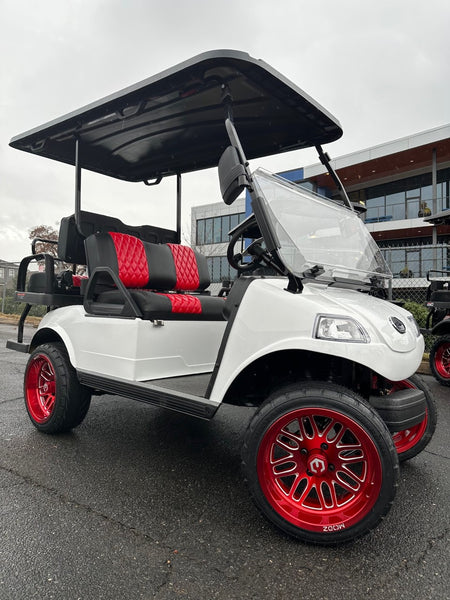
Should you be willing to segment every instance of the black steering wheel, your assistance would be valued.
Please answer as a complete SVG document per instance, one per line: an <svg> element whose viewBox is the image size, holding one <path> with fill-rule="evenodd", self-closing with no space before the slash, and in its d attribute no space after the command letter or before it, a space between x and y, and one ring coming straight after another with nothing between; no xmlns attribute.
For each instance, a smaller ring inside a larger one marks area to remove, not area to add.
<svg viewBox="0 0 450 600"><path fill-rule="evenodd" d="M263 250L261 245L263 241L262 237L256 238L241 252L235 253L234 250L237 242L246 237L255 237L255 231L259 231L254 214L252 217L242 222L236 229L232 235L227 250L227 257L229 262L232 267L240 272L248 272L254 270L261 262L264 258L265 251ZM251 260L247 262L243 260L245 256L250 256Z"/></svg>

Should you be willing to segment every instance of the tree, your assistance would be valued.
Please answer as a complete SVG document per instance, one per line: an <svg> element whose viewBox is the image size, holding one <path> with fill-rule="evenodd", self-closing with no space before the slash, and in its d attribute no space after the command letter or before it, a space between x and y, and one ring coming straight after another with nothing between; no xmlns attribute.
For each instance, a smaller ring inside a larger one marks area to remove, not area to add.
<svg viewBox="0 0 450 600"><path fill-rule="evenodd" d="M29 230L29 239L32 240L38 239L43 240L58 241L58 231L51 226L45 225L40 225L33 228ZM57 244L50 243L49 241L40 241L36 242L35 251L37 253L47 253L55 257L57 256Z"/></svg>
<svg viewBox="0 0 450 600"><path fill-rule="evenodd" d="M38 225L29 230L29 238L32 240L44 240L42 241L36 241L34 253L46 253L56 258L58 257L58 247L57 243L52 243L52 241L58 242L59 232L51 226L45 225ZM55 262L55 270L60 271L66 269L71 269L72 265L68 263L60 261ZM80 275L84 275L86 270L84 265L78 265L76 269L76 274ZM42 265L43 261L39 259L38 264Z"/></svg>

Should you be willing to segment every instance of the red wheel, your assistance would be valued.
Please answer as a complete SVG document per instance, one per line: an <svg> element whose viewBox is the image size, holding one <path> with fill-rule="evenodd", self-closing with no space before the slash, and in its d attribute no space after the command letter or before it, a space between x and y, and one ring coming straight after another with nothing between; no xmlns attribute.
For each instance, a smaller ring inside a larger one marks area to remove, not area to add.
<svg viewBox="0 0 450 600"><path fill-rule="evenodd" d="M450 386L450 336L444 336L439 338L433 345L430 352L430 367L434 377L441 385Z"/></svg>
<svg viewBox="0 0 450 600"><path fill-rule="evenodd" d="M90 405L91 395L91 390L79 383L76 373L70 362L67 352L63 344L59 342L42 344L32 352L25 371L24 386L25 403L30 419L38 430L47 433L55 433L67 431L75 427L81 423L86 415Z"/></svg>
<svg viewBox="0 0 450 600"><path fill-rule="evenodd" d="M38 423L45 423L51 416L55 406L56 390L56 379L52 364L44 354L38 353L32 357L28 365L25 378L25 399L28 410L32 419Z"/></svg>
<svg viewBox="0 0 450 600"><path fill-rule="evenodd" d="M302 408L289 412L275 422L264 434L258 451L257 468L262 491L274 509L288 521L297 527L318 532L333 531L350 527L364 517L372 508L380 492L382 477L382 469L377 449L373 441L361 425L354 420L338 412L322 408Z"/></svg>
<svg viewBox="0 0 450 600"><path fill-rule="evenodd" d="M430 440L435 430L437 418L437 411L434 399L428 387L418 376L414 375L408 379L398 382L391 382L388 392L389 393L408 388L416 388L420 389L424 392L427 406L425 418L418 424L402 431L393 433L392 435L395 447L399 456L400 461L407 460L415 456L423 450Z"/></svg>
<svg viewBox="0 0 450 600"><path fill-rule="evenodd" d="M325 544L351 540L371 530L387 512L395 494L398 461L390 434L377 413L358 396L352 392L331 384L311 384L300 384L269 400L258 412L250 425L243 451L243 463L254 499L264 515L286 532L300 539ZM256 477L251 468L252 464L256 469Z"/></svg>

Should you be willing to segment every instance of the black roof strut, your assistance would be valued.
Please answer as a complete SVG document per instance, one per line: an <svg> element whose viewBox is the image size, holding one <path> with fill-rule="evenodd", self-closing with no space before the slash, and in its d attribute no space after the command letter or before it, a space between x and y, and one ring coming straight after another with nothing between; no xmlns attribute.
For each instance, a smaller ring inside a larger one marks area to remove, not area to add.
<svg viewBox="0 0 450 600"><path fill-rule="evenodd" d="M349 198L345 189L336 172L331 165L329 155L324 151L320 145L315 145L316 149L319 155L320 160L327 169L332 178L336 185L339 192L341 198L348 207L353 211L355 210Z"/></svg>

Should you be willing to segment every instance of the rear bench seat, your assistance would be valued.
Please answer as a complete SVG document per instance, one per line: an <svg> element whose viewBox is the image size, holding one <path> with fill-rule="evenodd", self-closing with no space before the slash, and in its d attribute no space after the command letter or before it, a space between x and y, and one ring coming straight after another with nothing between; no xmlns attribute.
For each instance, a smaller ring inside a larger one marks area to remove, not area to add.
<svg viewBox="0 0 450 600"><path fill-rule="evenodd" d="M86 253L90 276L85 295L85 308L87 312L94 314L125 316L135 316L150 320L224 320L223 311L224 299L210 296L205 290L209 285L210 281L206 258L188 247L176 244L156 244L144 241L131 235L114 232L93 234L85 240Z"/></svg>

